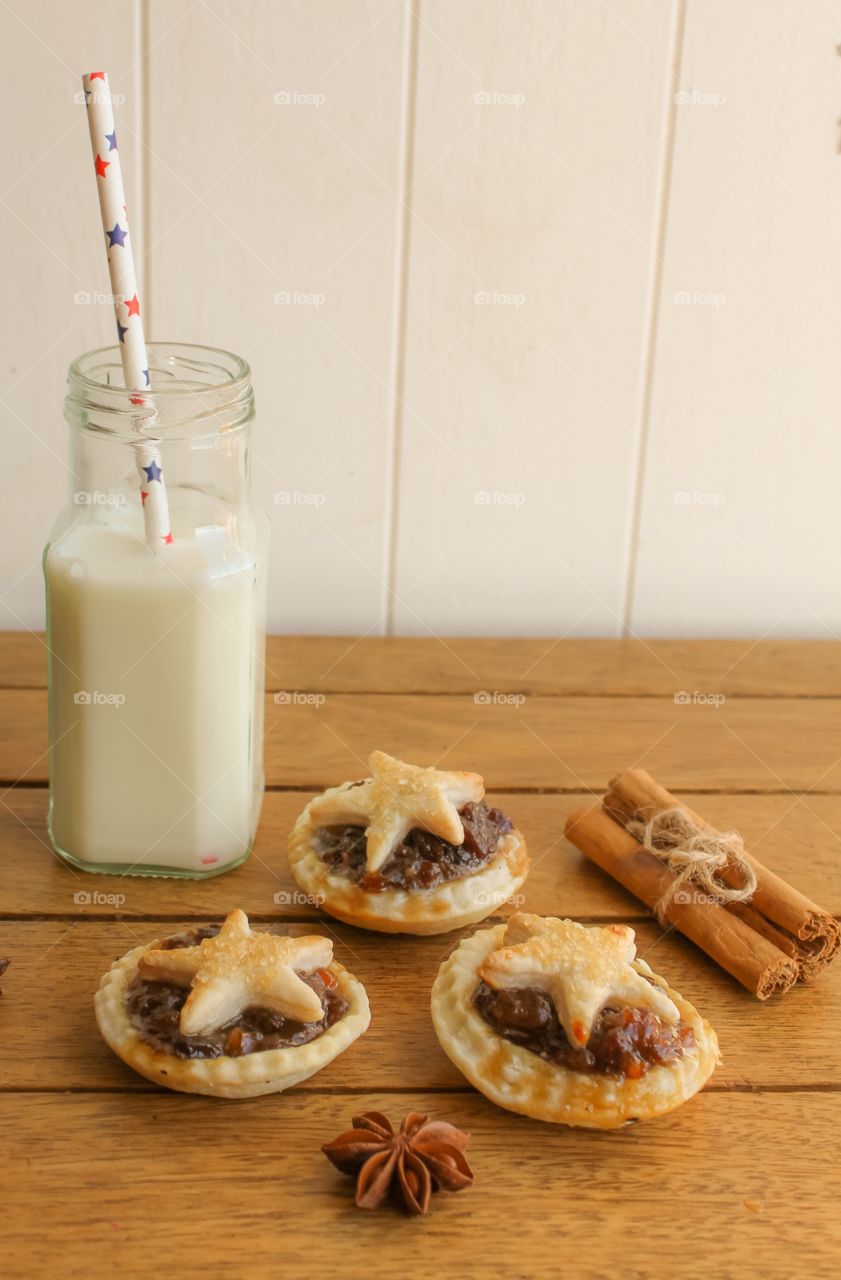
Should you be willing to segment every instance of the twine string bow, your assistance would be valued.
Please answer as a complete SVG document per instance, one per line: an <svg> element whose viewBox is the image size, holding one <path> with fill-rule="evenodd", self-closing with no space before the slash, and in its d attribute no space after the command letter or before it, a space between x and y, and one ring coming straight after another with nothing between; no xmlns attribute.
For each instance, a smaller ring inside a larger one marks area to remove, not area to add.
<svg viewBox="0 0 841 1280"><path fill-rule="evenodd" d="M757 875L745 855L743 839L736 831L721 833L700 827L681 807L656 812L648 822L636 821L628 824L628 830L648 852L667 865L675 874L674 879L653 909L661 925L666 923L666 911L673 902L685 901L687 888L694 885L713 902L721 904L744 902L751 898L757 886ZM725 870L736 873L740 882L736 886L721 878Z"/></svg>

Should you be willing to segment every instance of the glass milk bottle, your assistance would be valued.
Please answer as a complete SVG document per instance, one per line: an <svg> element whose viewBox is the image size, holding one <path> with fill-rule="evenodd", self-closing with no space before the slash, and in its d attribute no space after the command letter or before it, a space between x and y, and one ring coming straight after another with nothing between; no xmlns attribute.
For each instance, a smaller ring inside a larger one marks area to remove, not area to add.
<svg viewBox="0 0 841 1280"><path fill-rule="evenodd" d="M44 554L49 664L50 837L56 851L71 864L89 871L204 878L243 862L256 832L263 792L263 721L266 565L269 521L251 508L249 438L254 409L248 364L230 353L189 344L148 345L155 423L166 479L173 543L154 548L146 543L137 466L138 414L124 390L118 348L105 348L82 356L70 366L65 413L72 434L72 496L55 524Z"/></svg>

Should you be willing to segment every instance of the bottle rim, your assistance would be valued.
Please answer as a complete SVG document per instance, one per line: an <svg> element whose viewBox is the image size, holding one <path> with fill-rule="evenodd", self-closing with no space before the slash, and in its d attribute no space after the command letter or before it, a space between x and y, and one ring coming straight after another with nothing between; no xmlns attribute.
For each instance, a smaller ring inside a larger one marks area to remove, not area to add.
<svg viewBox="0 0 841 1280"><path fill-rule="evenodd" d="M243 358L221 348L181 342L151 342L147 344L151 387L141 392L125 388L118 344L91 349L74 359L68 368L66 410L69 423L104 434L129 438L148 433L152 427L172 441L214 437L247 424L253 416L253 398L250 367Z"/></svg>

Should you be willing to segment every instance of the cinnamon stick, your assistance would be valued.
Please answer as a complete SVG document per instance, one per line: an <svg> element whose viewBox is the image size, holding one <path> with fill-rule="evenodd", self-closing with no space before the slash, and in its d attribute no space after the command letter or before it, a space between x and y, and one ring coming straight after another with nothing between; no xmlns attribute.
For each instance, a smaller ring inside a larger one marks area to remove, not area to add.
<svg viewBox="0 0 841 1280"><path fill-rule="evenodd" d="M796 961L754 930L740 918L717 904L673 900L666 909L666 919L761 1000L786 992L798 979L798 967ZM597 804L571 814L566 823L566 837L584 854L651 908L661 899L674 877L666 865L645 850L635 838Z"/></svg>
<svg viewBox="0 0 841 1280"><path fill-rule="evenodd" d="M811 982L833 958L841 945L841 929L833 916L819 907L750 855L745 854L757 877L757 885L749 903L731 905L724 909L739 916L757 932L797 960L803 982ZM700 826L712 829L710 824L679 801L643 769L629 769L613 779L602 802L606 812L623 825L633 820L648 822L656 812L675 807L681 808ZM734 878L725 871L723 878L734 884Z"/></svg>

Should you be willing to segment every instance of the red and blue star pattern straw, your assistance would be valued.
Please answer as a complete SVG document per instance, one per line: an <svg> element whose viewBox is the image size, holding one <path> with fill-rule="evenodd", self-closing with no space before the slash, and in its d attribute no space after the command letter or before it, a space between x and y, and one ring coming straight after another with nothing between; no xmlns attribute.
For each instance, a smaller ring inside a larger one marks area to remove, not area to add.
<svg viewBox="0 0 841 1280"><path fill-rule="evenodd" d="M153 400L142 392L150 390L151 382L128 221L111 94L107 73L95 70L82 77L93 159L104 233L124 381L132 404L154 408ZM143 436L135 446L147 544L154 547L173 543L168 505L158 439Z"/></svg>

